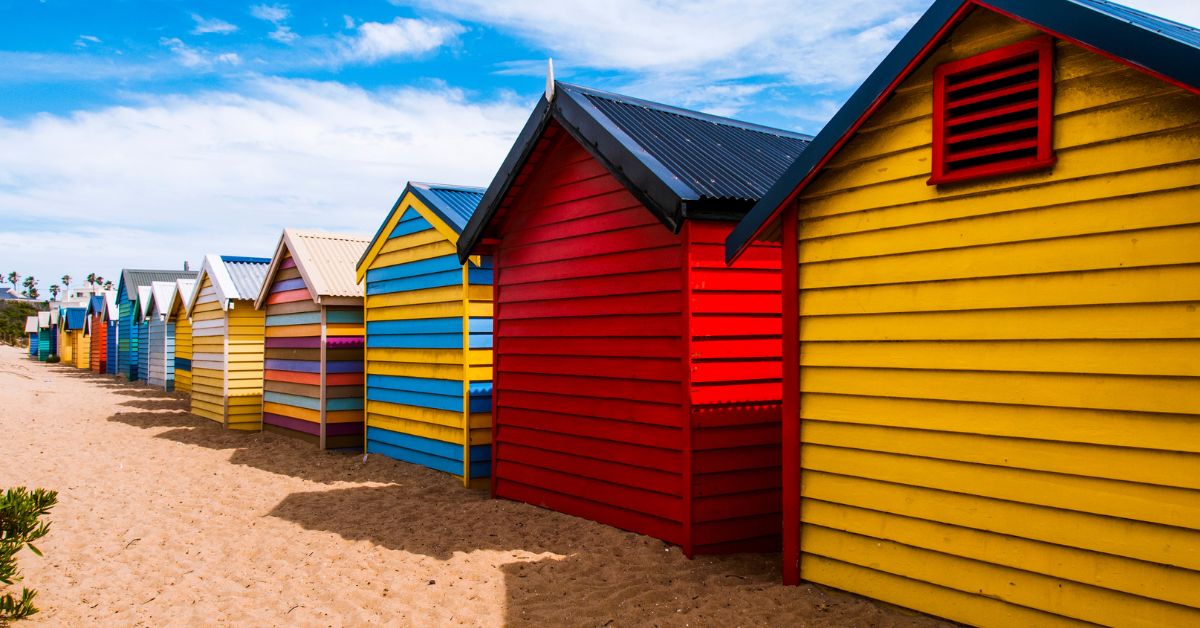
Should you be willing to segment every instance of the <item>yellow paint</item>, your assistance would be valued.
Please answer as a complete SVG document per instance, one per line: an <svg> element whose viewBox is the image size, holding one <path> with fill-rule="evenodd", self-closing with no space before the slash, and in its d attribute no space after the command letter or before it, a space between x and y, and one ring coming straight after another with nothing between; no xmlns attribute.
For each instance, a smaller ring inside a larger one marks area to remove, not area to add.
<svg viewBox="0 0 1200 628"><path fill-rule="evenodd" d="M178 306L169 314L175 326L175 352L176 358L192 359L193 353L193 344L191 324L180 301ZM177 368L175 372L175 391L191 394L192 388L192 371L182 371Z"/></svg>
<svg viewBox="0 0 1200 628"><path fill-rule="evenodd" d="M85 369L90 368L90 336L84 334L82 330L72 331L73 355L73 363L76 368Z"/></svg>
<svg viewBox="0 0 1200 628"><path fill-rule="evenodd" d="M456 412L371 400L366 403L366 426L452 443L463 447L462 484L475 488L486 487L486 480L471 479L469 472L469 446L490 443L490 415L469 414L469 382L491 380L492 351L488 349L470 349L469 344L469 318L492 316L492 288L488 285L471 285L467 268L482 261L473 257L462 269L460 285L365 296L365 322L444 318L458 318L462 324L464 349L416 349L368 348L365 353L365 370L368 375L386 375L450 380L462 382L464 412ZM458 235L413 195L407 193L397 204L357 269L358 278L364 285L368 271L435 258L454 255ZM433 228L394 238L389 237L398 222L408 210L417 211Z"/></svg>
<svg viewBox="0 0 1200 628"><path fill-rule="evenodd" d="M263 405L262 397L265 326L265 311L254 309L250 300L233 301L227 309L222 307L209 277L202 271L200 289L192 310L191 346L193 364L191 399L192 413L212 419L231 429L260 430ZM196 367L197 360L208 361L199 353L215 355L221 368ZM223 323L220 329L210 329L205 326L210 320Z"/></svg>
<svg viewBox="0 0 1200 628"><path fill-rule="evenodd" d="M976 625L1200 625L1200 137L1200 97L1062 41L1056 48L1054 146L1058 161L1053 169L943 186L926 186L930 168L932 67L1030 37L1033 29L978 8L899 88L801 194L797 204L800 269L801 578Z"/></svg>

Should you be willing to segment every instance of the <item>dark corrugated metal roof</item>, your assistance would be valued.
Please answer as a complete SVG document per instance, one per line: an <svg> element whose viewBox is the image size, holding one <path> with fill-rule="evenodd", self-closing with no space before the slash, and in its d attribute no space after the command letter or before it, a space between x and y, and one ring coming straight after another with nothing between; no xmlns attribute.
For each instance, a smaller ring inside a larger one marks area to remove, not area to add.
<svg viewBox="0 0 1200 628"><path fill-rule="evenodd" d="M124 290L129 301L137 301L137 287L150 285L154 281L174 281L181 278L196 278L199 271L127 269L123 269L119 287Z"/></svg>
<svg viewBox="0 0 1200 628"><path fill-rule="evenodd" d="M755 200L761 197L805 148L812 137L686 110L623 96L560 83L563 92L582 96L674 176L691 189L693 198Z"/></svg>
<svg viewBox="0 0 1200 628"><path fill-rule="evenodd" d="M1070 0L1075 3L1105 14L1133 25L1189 45L1200 49L1200 29L1154 15L1129 7L1104 0Z"/></svg>
<svg viewBox="0 0 1200 628"><path fill-rule="evenodd" d="M422 200L428 206L437 213L453 228L460 233L473 215L484 193L484 188L430 183L410 182L409 186Z"/></svg>
<svg viewBox="0 0 1200 628"><path fill-rule="evenodd" d="M726 241L726 259L732 261L777 214L798 189L837 148L843 137L854 131L876 103L887 96L892 85L907 76L926 51L927 45L972 9L991 10L1012 16L1058 36L1080 43L1118 58L1196 91L1200 91L1200 30L1104 0L988 0L986 6L972 0L936 0L813 140L812 144L788 169L735 228Z"/></svg>
<svg viewBox="0 0 1200 628"><path fill-rule="evenodd" d="M232 256L221 256L221 260L224 264L238 294L236 298L243 299L255 299L258 295L265 278L271 259L267 258Z"/></svg>

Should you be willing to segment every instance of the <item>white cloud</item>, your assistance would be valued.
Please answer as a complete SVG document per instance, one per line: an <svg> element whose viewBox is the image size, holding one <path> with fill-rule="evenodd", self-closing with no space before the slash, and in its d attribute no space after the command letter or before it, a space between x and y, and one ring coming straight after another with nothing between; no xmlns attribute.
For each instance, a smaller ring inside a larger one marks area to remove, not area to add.
<svg viewBox="0 0 1200 628"><path fill-rule="evenodd" d="M348 15L343 15L344 28L349 29L353 29L356 24L354 18Z"/></svg>
<svg viewBox="0 0 1200 628"><path fill-rule="evenodd" d="M298 37L298 35L292 31L288 25L278 25L275 30L269 33L268 37L274 40L285 44L294 42Z"/></svg>
<svg viewBox="0 0 1200 628"><path fill-rule="evenodd" d="M528 103L507 98L475 103L456 90L411 88L374 92L337 83L260 78L247 81L239 90L180 96L142 96L136 104L62 116L42 115L20 123L0 121L0 173L0 255L17 270L43 277L96 272L113 277L123 266L178 267L185 256L194 263L205 253L269 255L283 226L312 227L372 234L408 179L487 185L528 114Z"/></svg>
<svg viewBox="0 0 1200 628"><path fill-rule="evenodd" d="M214 58L218 62L236 66L241 64L241 57L236 53L231 52L219 54Z"/></svg>
<svg viewBox="0 0 1200 628"><path fill-rule="evenodd" d="M160 44L168 49L175 54L181 64L190 68L204 68L211 65L209 59L200 51L188 45L178 38L160 38Z"/></svg>
<svg viewBox="0 0 1200 628"><path fill-rule="evenodd" d="M290 15L290 10L287 5L279 4L265 5L267 4L253 5L250 9L252 17L277 24L287 19Z"/></svg>
<svg viewBox="0 0 1200 628"><path fill-rule="evenodd" d="M237 31L238 27L232 23L216 18L206 18L194 13L190 16L197 23L191 34L229 34Z"/></svg>
<svg viewBox="0 0 1200 628"><path fill-rule="evenodd" d="M452 40L465 31L461 25L450 22L402 18L397 18L389 23L365 22L359 26L356 36L347 42L348 46L345 51L345 59L372 62L393 57L423 53L435 49Z"/></svg>
<svg viewBox="0 0 1200 628"><path fill-rule="evenodd" d="M89 46L89 43L96 44L102 43L101 39L95 36L89 35L81 35L74 41L74 46L80 48L85 48Z"/></svg>

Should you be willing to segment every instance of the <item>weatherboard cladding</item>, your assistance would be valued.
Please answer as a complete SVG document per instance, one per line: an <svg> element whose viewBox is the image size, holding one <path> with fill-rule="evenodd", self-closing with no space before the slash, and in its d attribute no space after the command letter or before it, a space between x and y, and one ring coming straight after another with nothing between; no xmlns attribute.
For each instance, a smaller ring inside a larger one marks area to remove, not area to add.
<svg viewBox="0 0 1200 628"><path fill-rule="evenodd" d="M493 453L492 488L497 496L536 504L677 543L688 555L775 549L780 536L779 419L780 407L779 246L761 246L731 269L722 261L722 243L732 225L726 221L691 219L677 233L663 226L652 210L555 119L541 129L505 197L496 201L508 208L488 233L497 244L459 253L492 253L495 270Z"/></svg>
<svg viewBox="0 0 1200 628"><path fill-rule="evenodd" d="M466 486L482 487L490 474L491 259L486 258L460 263L453 242L482 191L477 188L410 183L386 218L357 271L366 281L366 391L367 451L458 475Z"/></svg>
<svg viewBox="0 0 1200 628"><path fill-rule="evenodd" d="M173 323L175 327L174 387L176 391L190 393L192 378L191 371L192 349L192 337L191 324L186 314L188 301L191 297L194 290L195 280L185 280L181 279L176 281L176 289L167 310L168 317Z"/></svg>
<svg viewBox="0 0 1200 628"><path fill-rule="evenodd" d="M196 278L197 271L126 269L122 271L118 290L116 308L118 313L117 338L117 349L113 366L116 373L122 374L131 380L144 379L144 373L139 373L138 350L138 330L134 320L136 313L134 303L138 300L139 288L147 287L154 281L174 281L181 278Z"/></svg>

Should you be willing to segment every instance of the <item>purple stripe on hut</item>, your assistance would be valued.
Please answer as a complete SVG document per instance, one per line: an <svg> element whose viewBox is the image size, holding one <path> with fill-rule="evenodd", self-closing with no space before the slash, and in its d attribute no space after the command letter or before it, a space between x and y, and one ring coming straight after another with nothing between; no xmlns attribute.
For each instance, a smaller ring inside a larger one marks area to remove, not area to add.
<svg viewBox="0 0 1200 628"><path fill-rule="evenodd" d="M263 412L263 419L264 423L293 430L316 436L319 436L319 424L312 422L285 416L273 413Z"/></svg>
<svg viewBox="0 0 1200 628"><path fill-rule="evenodd" d="M295 268L296 264L295 259L289 256L280 264L280 268L284 269L289 268Z"/></svg>
<svg viewBox="0 0 1200 628"><path fill-rule="evenodd" d="M294 278L290 279L277 281L272 287L270 291L272 294L282 292L304 288L306 287L303 278Z"/></svg>
<svg viewBox="0 0 1200 628"><path fill-rule="evenodd" d="M327 338L327 346L331 348L360 348L364 346L364 338L360 336L351 337L343 336L331 336Z"/></svg>
<svg viewBox="0 0 1200 628"><path fill-rule="evenodd" d="M319 362L298 360L265 359L265 369L311 373L320 373L320 366ZM331 371L329 372L348 372L346 371ZM361 363L357 363L361 370Z"/></svg>
<svg viewBox="0 0 1200 628"><path fill-rule="evenodd" d="M326 432L327 436L339 436L363 434L363 424L360 422L342 422L338 423L326 423Z"/></svg>
<svg viewBox="0 0 1200 628"><path fill-rule="evenodd" d="M267 337L265 344L266 348L305 348L320 349L320 341L319 337Z"/></svg>

